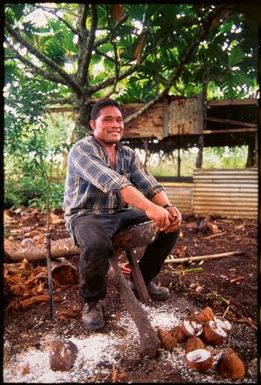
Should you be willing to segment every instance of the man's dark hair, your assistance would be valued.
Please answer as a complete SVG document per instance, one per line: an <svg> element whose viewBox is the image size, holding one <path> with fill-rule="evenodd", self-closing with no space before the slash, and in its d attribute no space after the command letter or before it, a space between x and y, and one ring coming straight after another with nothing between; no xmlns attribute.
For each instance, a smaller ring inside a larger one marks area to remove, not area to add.
<svg viewBox="0 0 261 385"><path fill-rule="evenodd" d="M92 108L91 113L91 119L93 120L97 119L100 113L100 110L105 107L110 106L114 106L118 108L121 112L121 109L118 103L114 100L108 98L104 98L95 103Z"/></svg>

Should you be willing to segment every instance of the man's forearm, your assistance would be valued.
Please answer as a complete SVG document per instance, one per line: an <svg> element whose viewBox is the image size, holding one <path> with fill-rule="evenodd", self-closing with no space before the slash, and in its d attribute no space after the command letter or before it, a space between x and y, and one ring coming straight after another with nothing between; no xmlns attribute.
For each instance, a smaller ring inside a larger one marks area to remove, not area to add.
<svg viewBox="0 0 261 385"><path fill-rule="evenodd" d="M151 199L151 200L153 203L163 207L165 205L171 205L171 204L165 192L164 191L160 191L160 192L155 194Z"/></svg>
<svg viewBox="0 0 261 385"><path fill-rule="evenodd" d="M163 231L168 229L170 225L170 220L171 216L169 212L164 208L157 204L156 202L154 203L148 199L139 191L135 187L131 186L126 186L120 190L120 194L123 200L127 203L133 206L137 209L144 211L148 218L154 221L160 230ZM157 197L156 200L157 202Z"/></svg>
<svg viewBox="0 0 261 385"><path fill-rule="evenodd" d="M132 206L133 206L138 209L145 211L153 206L153 203L148 199L138 190L135 187L131 186L126 186L120 190L120 194L122 199L127 203Z"/></svg>

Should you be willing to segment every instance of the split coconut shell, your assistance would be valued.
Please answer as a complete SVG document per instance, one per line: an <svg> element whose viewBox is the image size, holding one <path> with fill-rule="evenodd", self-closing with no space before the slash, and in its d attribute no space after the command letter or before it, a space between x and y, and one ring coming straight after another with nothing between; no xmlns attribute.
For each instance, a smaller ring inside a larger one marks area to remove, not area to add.
<svg viewBox="0 0 261 385"><path fill-rule="evenodd" d="M208 321L204 326L204 338L207 343L211 345L221 345L227 337L227 332L216 323L215 321L211 320L212 321Z"/></svg>
<svg viewBox="0 0 261 385"><path fill-rule="evenodd" d="M198 312L194 312L192 315L193 318L197 321L201 323L204 323L210 320L213 320L214 318L214 314L211 308L209 307L207 307L202 310L203 311Z"/></svg>
<svg viewBox="0 0 261 385"><path fill-rule="evenodd" d="M168 350L172 350L176 345L177 343L177 339L172 335L170 331L167 331L163 329L159 328L158 327L157 332L162 347Z"/></svg>
<svg viewBox="0 0 261 385"><path fill-rule="evenodd" d="M234 380L236 380L244 377L245 375L245 369L243 361L241 360L237 354L233 349L229 348L222 353L222 354L219 360L218 360L216 368L220 375L225 378L230 378Z"/></svg>
<svg viewBox="0 0 261 385"><path fill-rule="evenodd" d="M197 349L190 352L186 354L186 362L189 367L200 372L204 372L209 369L213 366L213 356L212 352L206 349L200 348L202 349Z"/></svg>
<svg viewBox="0 0 261 385"><path fill-rule="evenodd" d="M190 317L188 317L184 319L181 325L182 331L187 337L194 336L198 336L202 334L203 332L203 326L200 322L196 321L192 318Z"/></svg>
<svg viewBox="0 0 261 385"><path fill-rule="evenodd" d="M205 348L205 344L204 343L199 337L195 336L190 336L185 345L185 352L186 354L194 350L200 349L204 349Z"/></svg>
<svg viewBox="0 0 261 385"><path fill-rule="evenodd" d="M171 328L170 332L173 336L174 337L175 337L178 343L181 343L185 341L188 337L183 333L182 328L180 325L175 326L172 330Z"/></svg>
<svg viewBox="0 0 261 385"><path fill-rule="evenodd" d="M227 332L227 333L231 331L232 327L231 323L227 320L223 318L215 316L214 319L215 323L220 327Z"/></svg>

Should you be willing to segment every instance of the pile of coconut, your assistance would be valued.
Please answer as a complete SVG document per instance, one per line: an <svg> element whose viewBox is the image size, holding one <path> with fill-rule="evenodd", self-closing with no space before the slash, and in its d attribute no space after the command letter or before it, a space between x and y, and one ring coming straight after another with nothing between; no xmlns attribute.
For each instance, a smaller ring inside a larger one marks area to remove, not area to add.
<svg viewBox="0 0 261 385"><path fill-rule="evenodd" d="M161 342L161 347L171 351L178 343L184 343L184 347L186 355L186 362L189 367L200 372L204 372L213 367L214 363L212 350L207 349L206 345L210 345L214 346L223 344L231 331L232 327L231 323L227 320L221 317L215 316L211 308L207 307L199 312L194 312L181 321L180 324L168 331L161 328L157 329L158 336ZM245 367L243 362L235 351L228 347L222 353L216 364L216 369L220 375L226 378L230 378L236 380L244 377L245 373Z"/></svg>

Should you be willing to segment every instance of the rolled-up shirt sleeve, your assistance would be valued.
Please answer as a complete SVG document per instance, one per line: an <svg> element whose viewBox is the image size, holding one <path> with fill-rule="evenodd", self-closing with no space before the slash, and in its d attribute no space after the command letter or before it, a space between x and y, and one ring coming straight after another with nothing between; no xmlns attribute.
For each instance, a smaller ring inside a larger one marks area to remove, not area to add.
<svg viewBox="0 0 261 385"><path fill-rule="evenodd" d="M120 174L112 169L104 160L94 154L85 153L82 148L78 146L71 155L72 157L72 163L75 169L77 175L84 180L89 182L104 193L112 192L116 192L116 191L132 184L125 176Z"/></svg>
<svg viewBox="0 0 261 385"><path fill-rule="evenodd" d="M137 155L135 154L132 162L131 171L131 181L135 187L136 187L149 199L156 194L162 191L164 191L164 189L159 183L154 176L147 172L147 171Z"/></svg>

